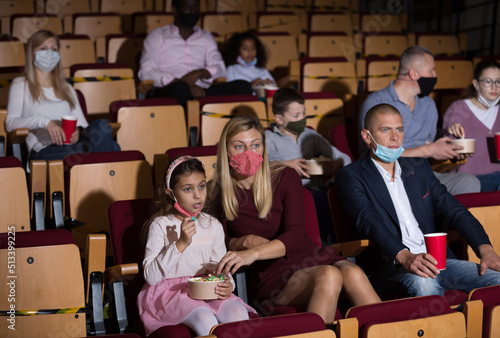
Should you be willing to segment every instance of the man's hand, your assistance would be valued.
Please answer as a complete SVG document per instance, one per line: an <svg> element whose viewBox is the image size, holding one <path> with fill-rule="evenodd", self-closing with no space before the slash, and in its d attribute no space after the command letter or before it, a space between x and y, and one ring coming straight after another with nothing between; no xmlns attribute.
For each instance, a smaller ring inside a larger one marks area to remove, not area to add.
<svg viewBox="0 0 500 338"><path fill-rule="evenodd" d="M456 150L462 150L464 147L450 143L452 139L448 137L443 137L428 145L430 152L428 156L437 160L444 160L448 159L457 158L461 160L465 158L465 156L456 152Z"/></svg>
<svg viewBox="0 0 500 338"><path fill-rule="evenodd" d="M198 69L190 72L184 75L180 80L184 81L184 82L188 83L189 86L192 87L198 79L207 79L211 78L211 74L205 69Z"/></svg>
<svg viewBox="0 0 500 338"><path fill-rule="evenodd" d="M305 164L305 159L301 158L302 159L296 159L288 161L282 161L283 164L296 170L302 178L303 177L310 178L310 177L307 173L308 168Z"/></svg>
<svg viewBox="0 0 500 338"><path fill-rule="evenodd" d="M440 272L436 266L437 262L434 257L427 253L413 254L408 250L405 249L398 253L396 257L396 261L404 267L406 271L413 273L424 278L430 277L434 279Z"/></svg>
<svg viewBox="0 0 500 338"><path fill-rule="evenodd" d="M202 88L196 85L192 85L190 88L191 93L194 98L203 97L205 97L205 90Z"/></svg>
<svg viewBox="0 0 500 338"><path fill-rule="evenodd" d="M484 272L485 274L487 268L494 269L492 270L500 271L500 258L495 252L492 246L490 245L485 244L480 246L479 245L479 250L481 258L480 267L480 275L484 275Z"/></svg>

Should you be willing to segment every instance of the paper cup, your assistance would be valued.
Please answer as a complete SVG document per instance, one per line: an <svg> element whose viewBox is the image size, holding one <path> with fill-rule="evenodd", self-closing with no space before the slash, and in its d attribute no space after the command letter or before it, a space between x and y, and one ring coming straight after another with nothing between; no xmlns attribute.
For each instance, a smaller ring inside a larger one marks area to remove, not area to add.
<svg viewBox="0 0 500 338"><path fill-rule="evenodd" d="M207 300L214 299L218 299L218 295L215 292L215 288L220 281L219 280L215 281L202 281L196 280L199 278L189 278L188 280L189 294L190 298L197 299Z"/></svg>
<svg viewBox="0 0 500 338"><path fill-rule="evenodd" d="M500 162L500 132L496 132L498 133L495 133L495 140L496 154L497 160L499 160Z"/></svg>
<svg viewBox="0 0 500 338"><path fill-rule="evenodd" d="M263 87L265 88L266 95L268 98L272 98L274 94L279 88L276 86L267 86Z"/></svg>
<svg viewBox="0 0 500 338"><path fill-rule="evenodd" d="M425 234L424 236L427 252L434 257L437 261L437 268L440 270L446 270L446 239L447 233L431 233L429 234Z"/></svg>
<svg viewBox="0 0 500 338"><path fill-rule="evenodd" d="M457 139L450 142L453 144L458 145L463 147L463 149L461 150L456 150L456 152L466 154L471 154L475 152L475 139Z"/></svg>
<svg viewBox="0 0 500 338"><path fill-rule="evenodd" d="M62 128L65 134L66 138L65 144L71 144L70 139L76 128L77 118L73 116L67 115L69 116L63 116L62 119Z"/></svg>
<svg viewBox="0 0 500 338"><path fill-rule="evenodd" d="M254 92L255 91L257 97L261 98L265 98L266 96L266 88L265 90L264 86L258 86L254 88Z"/></svg>

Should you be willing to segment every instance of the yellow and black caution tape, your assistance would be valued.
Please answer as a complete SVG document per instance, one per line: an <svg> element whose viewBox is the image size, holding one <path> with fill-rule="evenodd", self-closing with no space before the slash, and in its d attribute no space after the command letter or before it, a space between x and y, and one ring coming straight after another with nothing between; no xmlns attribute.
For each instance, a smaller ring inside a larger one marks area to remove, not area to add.
<svg viewBox="0 0 500 338"><path fill-rule="evenodd" d="M27 310L16 310L14 314L8 311L0 311L0 316L11 316L9 315L13 314L16 316L28 316L41 315L62 314L83 313L85 312L85 308L76 307L76 308L53 309L49 309Z"/></svg>
<svg viewBox="0 0 500 338"><path fill-rule="evenodd" d="M101 77L71 77L66 79L69 83L74 84L72 83L87 82L100 82L115 81L124 80L135 79L132 77L110 76L103 76Z"/></svg>

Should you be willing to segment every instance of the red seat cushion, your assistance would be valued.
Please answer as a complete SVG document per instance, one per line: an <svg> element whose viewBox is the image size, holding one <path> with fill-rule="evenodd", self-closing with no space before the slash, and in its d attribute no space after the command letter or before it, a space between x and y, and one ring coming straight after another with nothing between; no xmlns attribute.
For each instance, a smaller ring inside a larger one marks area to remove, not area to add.
<svg viewBox="0 0 500 338"><path fill-rule="evenodd" d="M440 296L427 296L421 297L409 298L372 304L351 308L346 318L357 318L360 331L358 336L363 337L370 324L381 323L387 323L427 317L434 315L441 315L453 312L445 298Z"/></svg>
<svg viewBox="0 0 500 338"><path fill-rule="evenodd" d="M17 158L13 156L8 156L4 157L0 157L0 168L9 168L18 167L23 168L23 166L20 160Z"/></svg>
<svg viewBox="0 0 500 338"><path fill-rule="evenodd" d="M487 287L477 289L471 294L470 300L481 300L483 303L483 337L488 337L490 329L491 321L491 312L495 307L500 306L500 285L495 286Z"/></svg>
<svg viewBox="0 0 500 338"><path fill-rule="evenodd" d="M190 147L186 147L174 148L167 150L166 154L167 154L169 158L169 162L176 158L180 156L186 155L195 156L208 156L217 155L217 151L218 145L212 146L204 146Z"/></svg>
<svg viewBox="0 0 500 338"><path fill-rule="evenodd" d="M228 323L216 326L212 333L218 337L240 337L244 336L258 338L281 336L325 330L326 328L324 321L320 316L314 313L302 313L298 314L293 314L278 316L261 318L244 321Z"/></svg>
<svg viewBox="0 0 500 338"><path fill-rule="evenodd" d="M68 230L62 229L54 229L50 230L17 232L16 231L15 238L15 247L18 248L40 246L45 246L67 244L76 244L72 235ZM0 249L4 249L7 248L9 239L8 233L0 233Z"/></svg>

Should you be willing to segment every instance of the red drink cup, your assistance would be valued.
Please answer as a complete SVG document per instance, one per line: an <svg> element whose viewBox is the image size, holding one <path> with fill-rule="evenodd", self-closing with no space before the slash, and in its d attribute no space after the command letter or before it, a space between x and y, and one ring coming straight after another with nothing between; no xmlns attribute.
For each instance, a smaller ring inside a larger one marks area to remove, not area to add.
<svg viewBox="0 0 500 338"><path fill-rule="evenodd" d="M274 94L279 88L274 86L265 86L266 95L268 98L272 98Z"/></svg>
<svg viewBox="0 0 500 338"><path fill-rule="evenodd" d="M66 142L65 140L64 144L71 144L70 139L76 128L77 118L73 116L68 115L62 117L62 128L64 132L66 137Z"/></svg>
<svg viewBox="0 0 500 338"><path fill-rule="evenodd" d="M434 257L437 261L437 268L440 270L446 270L446 233L431 233L429 234L425 234L424 236L427 252Z"/></svg>
<svg viewBox="0 0 500 338"><path fill-rule="evenodd" d="M496 154L497 160L499 160L500 162L500 132L496 132L498 133L495 133L495 140Z"/></svg>

